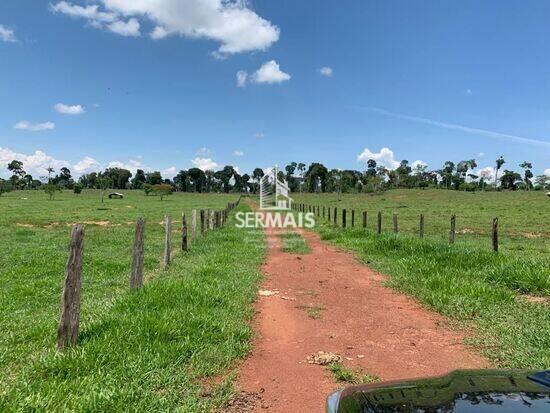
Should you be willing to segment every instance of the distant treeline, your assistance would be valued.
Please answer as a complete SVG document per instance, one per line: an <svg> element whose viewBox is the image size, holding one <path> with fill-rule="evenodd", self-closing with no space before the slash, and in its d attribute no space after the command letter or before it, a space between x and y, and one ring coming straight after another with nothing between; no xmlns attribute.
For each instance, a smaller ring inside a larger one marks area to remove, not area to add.
<svg viewBox="0 0 550 413"><path fill-rule="evenodd" d="M329 169L321 163L312 163L308 167L303 163L292 162L278 172L279 179L285 180L292 192L375 192L395 188L425 188L430 187L465 191L505 189L510 190L550 189L550 176L544 175L533 177L531 162L524 162L519 165L521 173L503 167L507 162L500 156L495 163L495 167L482 170L479 175L472 173L477 166L475 159L456 162L446 161L441 169L428 170L426 165L419 163L411 166L407 160L402 160L397 168L389 169L380 165L373 159L368 160L366 171ZM255 168L250 175L246 173L241 174L231 165L217 171L204 171L198 168L182 170L172 179L163 178L159 171L145 172L139 168L134 175L128 170L116 167L86 174L75 180L68 168L61 168L57 174L52 168L48 168L48 176L36 179L25 172L23 162L14 160L6 166L13 175L8 180L0 179L0 194L15 189L35 189L45 185L52 189L73 189L78 193L84 188L142 189L147 192L155 185L170 185L174 191L185 192L224 192L258 193L259 183L264 174L263 168Z"/></svg>

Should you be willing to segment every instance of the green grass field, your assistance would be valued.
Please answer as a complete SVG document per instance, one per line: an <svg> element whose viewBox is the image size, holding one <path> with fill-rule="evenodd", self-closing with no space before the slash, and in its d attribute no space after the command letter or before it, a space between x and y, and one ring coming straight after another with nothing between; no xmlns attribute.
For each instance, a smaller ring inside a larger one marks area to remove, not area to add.
<svg viewBox="0 0 550 413"><path fill-rule="evenodd" d="M491 246L490 234L493 216L499 218L500 249L503 253L514 254L519 256L550 259L550 199L541 191L520 192L467 192L461 191L400 189L378 194L342 194L342 200L338 202L336 194L293 194L294 201L338 209L338 223L341 224L341 210L345 207L348 211L348 226L351 218L349 210L356 209L355 226L361 226L361 211L368 211L368 228L375 230L378 210L383 212L383 231L392 232L392 215L395 211L398 215L400 232L410 234L418 234L419 214L425 214L425 236L447 240L450 228L450 216L456 213L456 244L466 244L489 250Z"/></svg>
<svg viewBox="0 0 550 413"><path fill-rule="evenodd" d="M348 211L348 228L344 229L320 218L316 228L325 239L341 247L355 252L362 262L389 276L387 283L390 287L411 295L427 306L445 315L473 332L469 341L498 366L521 368L549 368L550 361L550 307L533 296L538 296L547 303L550 292L550 201L541 193L457 193L453 191L432 191L398 190L375 196L363 195L345 195L339 203L334 195L305 195L296 197L296 202L337 207L339 211L338 225L341 225L341 208L356 209L356 228L349 228L350 219ZM499 253L491 252L489 236L491 216L498 216L501 223L501 248ZM456 213L458 235L455 245L448 244L448 218L452 213ZM383 211L386 221L384 234L378 235L375 231L377 210ZM420 239L416 232L420 212L426 216L426 238ZM391 213L397 210L400 218L400 235L391 233ZM361 213L365 209L370 216L367 230L361 228Z"/></svg>
<svg viewBox="0 0 550 413"><path fill-rule="evenodd" d="M176 255L169 271L159 270L163 247L163 215L170 214L174 219L174 250L177 254L181 213L196 208L221 209L237 199L237 195L209 195L175 194L163 201L136 191L126 191L124 200L107 200L101 205L98 191L87 191L79 196L66 192L49 201L43 191L12 192L0 198L0 301L3 307L0 316L0 410L100 410L104 411L125 410L129 402L140 411L171 409L182 405L185 411L201 411L216 400L200 399L198 378L223 372L235 358L245 354L248 343L250 309L260 275L258 271L264 248L260 234L250 233L243 238L242 232L229 225L198 239L187 254ZM85 222L85 233L80 347L61 355L54 350L61 292L71 224ZM139 216L146 218L145 254L146 288L135 295L128 288L135 218Z"/></svg>

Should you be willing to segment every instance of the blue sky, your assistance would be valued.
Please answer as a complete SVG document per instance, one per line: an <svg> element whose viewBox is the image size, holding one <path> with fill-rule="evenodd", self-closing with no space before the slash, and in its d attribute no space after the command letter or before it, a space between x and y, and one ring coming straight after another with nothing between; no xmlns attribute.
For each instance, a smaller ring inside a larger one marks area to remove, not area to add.
<svg viewBox="0 0 550 413"><path fill-rule="evenodd" d="M0 8L0 163L15 156L24 160L30 173L41 174L45 166L69 166L76 174L111 165L162 170L169 176L179 169L231 164L244 171L276 164L319 161L330 167L364 169L363 161L372 156L389 166L402 159L420 160L438 169L444 161L476 158L480 168L491 166L500 154L506 159L505 167L519 170L518 164L525 160L533 162L536 175L550 168L550 3L537 1L337 1L254 0L235 4L216 0L98 0L80 1L2 0Z"/></svg>

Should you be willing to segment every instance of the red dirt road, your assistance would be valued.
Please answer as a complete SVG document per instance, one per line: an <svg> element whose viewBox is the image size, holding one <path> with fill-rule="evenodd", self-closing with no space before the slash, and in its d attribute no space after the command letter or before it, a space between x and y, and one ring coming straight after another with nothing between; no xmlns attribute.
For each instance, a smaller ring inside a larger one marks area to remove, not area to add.
<svg viewBox="0 0 550 413"><path fill-rule="evenodd" d="M462 335L445 327L444 318L425 309L411 299L381 285L384 277L357 262L351 254L341 251L320 239L316 233L304 232L303 236L311 249L311 254L295 255L281 252L279 238L273 233L268 234L270 242L268 255L262 270L266 277L261 289L280 292L272 296L259 296L256 305L257 312L253 325L256 334L251 353L241 367L237 385L242 391L260 394L261 399L251 411L264 412L323 412L326 395L340 386L323 366L307 363L306 357L319 351L331 352L342 355L345 367L359 368L384 380L444 374L452 369L489 367L489 362L465 349ZM310 318L304 306L323 308L318 319Z"/></svg>

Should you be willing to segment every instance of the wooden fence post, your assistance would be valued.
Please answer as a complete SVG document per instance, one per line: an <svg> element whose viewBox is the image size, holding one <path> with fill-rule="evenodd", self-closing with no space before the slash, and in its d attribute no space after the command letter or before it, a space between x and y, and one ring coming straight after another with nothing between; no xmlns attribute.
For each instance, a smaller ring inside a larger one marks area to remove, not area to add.
<svg viewBox="0 0 550 413"><path fill-rule="evenodd" d="M182 251L187 251L188 249L187 229L186 215L185 212L182 212L182 240L181 238L182 243L181 245Z"/></svg>
<svg viewBox="0 0 550 413"><path fill-rule="evenodd" d="M397 234L398 232L398 217L397 213L393 213L393 232Z"/></svg>
<svg viewBox="0 0 550 413"><path fill-rule="evenodd" d="M346 217L347 213L346 209L342 209L342 228L346 228Z"/></svg>
<svg viewBox="0 0 550 413"><path fill-rule="evenodd" d="M210 210L209 223L209 229L212 230L214 229L214 216L215 214L213 210Z"/></svg>
<svg viewBox="0 0 550 413"><path fill-rule="evenodd" d="M204 234L205 230L205 212L202 208L200 211L200 218L201 230L201 234Z"/></svg>
<svg viewBox="0 0 550 413"><path fill-rule="evenodd" d="M499 245L498 240L498 217L494 217L496 218L493 218L492 227L492 248L494 252L498 252Z"/></svg>
<svg viewBox="0 0 550 413"><path fill-rule="evenodd" d="M72 346L77 344L79 329L80 307L81 278L83 245L84 237L84 227L80 224L73 226L70 243L68 259L66 264L65 279L61 303L61 315L57 335L57 348L61 350L68 346Z"/></svg>
<svg viewBox="0 0 550 413"><path fill-rule="evenodd" d="M196 238L196 234L197 216L197 212L194 208L192 211L191 222L191 238L193 242Z"/></svg>
<svg viewBox="0 0 550 413"><path fill-rule="evenodd" d="M377 233L380 234L382 233L382 212L380 211L378 211L377 228Z"/></svg>
<svg viewBox="0 0 550 413"><path fill-rule="evenodd" d="M449 238L449 242L450 244L454 244L455 240L456 224L456 215L453 214L451 217L450 227Z"/></svg>
<svg viewBox="0 0 550 413"><path fill-rule="evenodd" d="M331 209L332 208L328 207L328 212L327 210L328 214L327 217L329 224L331 221Z"/></svg>
<svg viewBox="0 0 550 413"><path fill-rule="evenodd" d="M419 237L422 238L424 237L424 215L422 214L420 214L419 225Z"/></svg>
<svg viewBox="0 0 550 413"><path fill-rule="evenodd" d="M335 207L333 211L333 217L334 225L337 225L337 208Z"/></svg>
<svg viewBox="0 0 550 413"><path fill-rule="evenodd" d="M169 267L171 256L171 237L172 233L171 229L172 225L172 221L171 217L167 215L164 220L165 232L165 245L164 252L163 267L165 270Z"/></svg>
<svg viewBox="0 0 550 413"><path fill-rule="evenodd" d="M351 211L351 226L353 229L355 222L355 211L353 208Z"/></svg>
<svg viewBox="0 0 550 413"><path fill-rule="evenodd" d="M325 209L325 206L323 206L322 213L322 217L324 220L326 216L325 211L326 213Z"/></svg>
<svg viewBox="0 0 550 413"><path fill-rule="evenodd" d="M141 217L137 219L136 226L134 243L133 248L133 255L132 268L130 280L130 288L133 289L141 288L143 282L144 240L144 233L145 221Z"/></svg>
<svg viewBox="0 0 550 413"><path fill-rule="evenodd" d="M367 228L367 221L368 217L367 215L367 211L363 211L362 216L362 224L363 228Z"/></svg>

